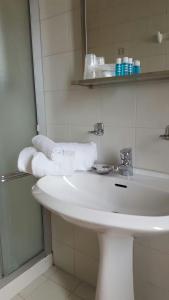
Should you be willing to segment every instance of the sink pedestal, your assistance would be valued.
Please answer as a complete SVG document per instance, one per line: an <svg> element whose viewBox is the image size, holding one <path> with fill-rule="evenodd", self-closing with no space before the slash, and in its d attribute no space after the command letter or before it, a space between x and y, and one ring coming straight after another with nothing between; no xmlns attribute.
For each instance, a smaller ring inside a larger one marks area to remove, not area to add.
<svg viewBox="0 0 169 300"><path fill-rule="evenodd" d="M134 300L133 275L133 237L127 236L121 236L117 234L110 232L98 233L100 249L100 261L98 278L97 285L96 296L96 300Z"/></svg>

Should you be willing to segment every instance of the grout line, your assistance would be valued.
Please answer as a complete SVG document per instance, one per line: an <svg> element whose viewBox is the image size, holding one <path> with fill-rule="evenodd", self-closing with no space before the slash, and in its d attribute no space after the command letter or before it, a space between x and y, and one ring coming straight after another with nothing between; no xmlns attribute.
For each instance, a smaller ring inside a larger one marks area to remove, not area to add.
<svg viewBox="0 0 169 300"><path fill-rule="evenodd" d="M50 57L51 57L64 54L68 54L78 52L82 53L81 52L82 48L81 47L79 48L71 49L63 51L58 52L54 52L50 54L44 55L43 54L43 59Z"/></svg>
<svg viewBox="0 0 169 300"><path fill-rule="evenodd" d="M83 49L81 47L79 48L75 48L63 51L50 53L51 54L43 54L43 58L46 58L59 55L64 54L75 52L79 52Z"/></svg>
<svg viewBox="0 0 169 300"><path fill-rule="evenodd" d="M142 242L137 239L137 240L136 244L140 247L146 249L150 249L148 250L153 251L161 255L169 256L169 252L166 252L162 250L156 248L149 245L147 245L143 242Z"/></svg>
<svg viewBox="0 0 169 300"><path fill-rule="evenodd" d="M71 12L75 12L81 9L79 8L81 7L75 7L67 10L66 8L66 10L59 13L53 14L47 17L40 17L40 22L41 22L52 19L56 17L61 16L65 14L67 14Z"/></svg>
<svg viewBox="0 0 169 300"><path fill-rule="evenodd" d="M56 241L55 242L61 243L60 244L72 249L73 250L76 252L78 252L82 255L90 259L95 262L99 262L99 257L89 256L91 255L87 254L81 250L78 249L73 247L62 241L55 238L52 239Z"/></svg>

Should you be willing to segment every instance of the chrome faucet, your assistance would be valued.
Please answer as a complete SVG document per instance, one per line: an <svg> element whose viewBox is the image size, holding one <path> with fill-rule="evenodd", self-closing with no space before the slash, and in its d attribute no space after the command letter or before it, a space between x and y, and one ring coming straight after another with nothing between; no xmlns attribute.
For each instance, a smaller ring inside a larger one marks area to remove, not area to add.
<svg viewBox="0 0 169 300"><path fill-rule="evenodd" d="M94 130L90 131L88 131L88 133L93 134L99 136L103 136L104 134L104 123L100 122L95 124L94 125Z"/></svg>
<svg viewBox="0 0 169 300"><path fill-rule="evenodd" d="M121 163L118 167L118 171L120 175L127 176L132 176L133 174L132 156L132 148L125 148L121 150L120 151L120 155Z"/></svg>
<svg viewBox="0 0 169 300"><path fill-rule="evenodd" d="M161 138L164 140L169 140L169 124L165 129L165 133L162 135L160 135L160 139Z"/></svg>

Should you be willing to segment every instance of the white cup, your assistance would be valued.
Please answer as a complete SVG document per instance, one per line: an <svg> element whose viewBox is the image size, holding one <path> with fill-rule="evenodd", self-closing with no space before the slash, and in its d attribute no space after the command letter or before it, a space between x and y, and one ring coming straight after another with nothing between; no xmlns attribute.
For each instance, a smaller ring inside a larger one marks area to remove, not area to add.
<svg viewBox="0 0 169 300"><path fill-rule="evenodd" d="M92 79L96 77L95 72L95 67L97 64L97 59L95 54L86 54L85 59L85 64L84 75L84 79Z"/></svg>

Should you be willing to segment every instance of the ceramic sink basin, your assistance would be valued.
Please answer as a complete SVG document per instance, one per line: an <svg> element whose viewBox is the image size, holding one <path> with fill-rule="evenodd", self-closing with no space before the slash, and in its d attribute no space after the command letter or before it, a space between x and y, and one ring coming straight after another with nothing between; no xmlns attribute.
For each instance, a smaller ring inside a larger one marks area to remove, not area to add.
<svg viewBox="0 0 169 300"><path fill-rule="evenodd" d="M98 232L100 247L100 264L96 297L97 300L134 300L133 283L133 238L138 235L157 234L169 232L169 175L162 174L141 170L134 170L134 176L126 178L121 176L102 176L91 173L77 173L70 177L56 177L48 176L40 179L33 188L33 196L44 206L55 213L59 214L65 219L75 224L89 228Z"/></svg>

